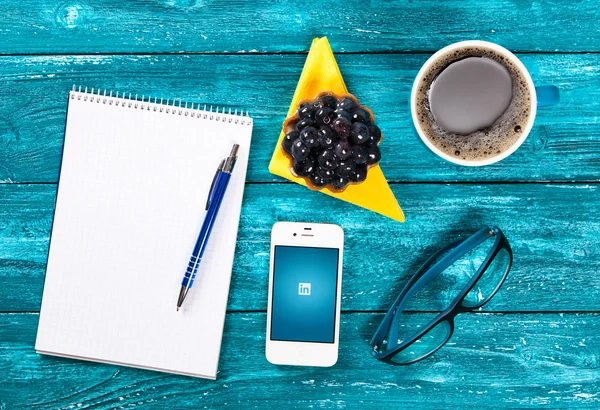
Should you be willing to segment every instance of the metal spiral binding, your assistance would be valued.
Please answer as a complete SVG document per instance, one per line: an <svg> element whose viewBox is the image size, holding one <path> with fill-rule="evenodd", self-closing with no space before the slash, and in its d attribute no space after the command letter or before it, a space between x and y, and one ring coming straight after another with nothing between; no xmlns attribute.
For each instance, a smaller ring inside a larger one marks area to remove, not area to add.
<svg viewBox="0 0 600 410"><path fill-rule="evenodd" d="M142 95L141 99L138 99L138 94L133 95L117 92L114 97L111 90L107 95L107 91L93 88L89 92L86 86L83 90L81 86L77 89L75 85L70 93L70 99L77 100L89 101L93 103L113 105L123 107L158 112L167 114L187 116L195 118L233 123L243 125L252 125L253 121L248 112L241 111L239 114L237 108L233 113L230 107L226 113L225 108L217 107L213 112L213 105L208 108L205 104L201 109L200 104L188 103L183 103L181 99L177 106L177 100L152 98Z"/></svg>

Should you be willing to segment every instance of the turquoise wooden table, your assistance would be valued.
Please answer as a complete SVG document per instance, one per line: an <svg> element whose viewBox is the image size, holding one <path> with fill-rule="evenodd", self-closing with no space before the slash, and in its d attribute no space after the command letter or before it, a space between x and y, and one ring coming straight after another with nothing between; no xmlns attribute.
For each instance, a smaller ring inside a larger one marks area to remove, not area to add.
<svg viewBox="0 0 600 410"><path fill-rule="evenodd" d="M151 408L246 407L269 408L314 407L318 408L489 407L600 407L600 7L597 0L566 1L482 0L367 2L358 0L310 2L179 0L0 0L0 259L0 409L147 407ZM256 120L218 378L217 382L36 355L34 347L66 113L66 94L73 84L249 109ZM454 166L434 156L413 134L406 102L414 76L430 54L450 43L468 38L494 41L514 51L525 63L537 84L554 84L561 88L561 104L539 112L532 134L515 154L498 164L474 169ZM405 212L405 225L284 181L267 173L268 161L313 37L325 35L329 38L350 91L373 110L384 133L382 168ZM516 262L501 292L480 311L458 317L453 340L433 357L410 367L390 367L369 356L367 341L400 288L429 253L457 235L472 232L485 223L500 225L512 243ZM272 366L264 358L265 321L270 227L279 220L339 223L347 232L339 364L329 369Z"/></svg>

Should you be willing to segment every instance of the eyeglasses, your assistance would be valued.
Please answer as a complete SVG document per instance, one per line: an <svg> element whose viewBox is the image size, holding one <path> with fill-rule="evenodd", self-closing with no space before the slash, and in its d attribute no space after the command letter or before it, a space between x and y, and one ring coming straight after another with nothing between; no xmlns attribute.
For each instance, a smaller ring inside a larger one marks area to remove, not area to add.
<svg viewBox="0 0 600 410"><path fill-rule="evenodd" d="M465 240L458 240L430 257L411 279L394 302L382 321L370 342L372 349L371 354L378 359L392 364L403 365L411 364L430 356L442 347L452 336L454 329L454 319L457 314L474 310L484 305L495 295L505 280L512 265L513 258L512 251L507 239L498 227L485 227ZM413 315L414 311L424 312Z"/></svg>

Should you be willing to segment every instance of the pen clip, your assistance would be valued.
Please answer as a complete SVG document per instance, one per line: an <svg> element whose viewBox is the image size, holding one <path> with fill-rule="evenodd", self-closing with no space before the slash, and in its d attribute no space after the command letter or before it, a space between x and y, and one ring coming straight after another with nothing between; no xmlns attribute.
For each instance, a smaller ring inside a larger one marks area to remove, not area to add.
<svg viewBox="0 0 600 410"><path fill-rule="evenodd" d="M210 186L209 194L208 196L206 205L205 210L208 210L214 192L213 192L216 180L219 174L222 170L225 162L225 159L223 159L220 164L216 171Z"/></svg>

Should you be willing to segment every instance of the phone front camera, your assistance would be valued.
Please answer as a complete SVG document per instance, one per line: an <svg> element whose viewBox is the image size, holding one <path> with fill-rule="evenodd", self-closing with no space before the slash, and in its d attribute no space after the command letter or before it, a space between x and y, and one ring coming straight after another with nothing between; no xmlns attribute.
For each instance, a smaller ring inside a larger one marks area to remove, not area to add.
<svg viewBox="0 0 600 410"><path fill-rule="evenodd" d="M297 233L294 233L293 236L297 236Z"/></svg>

